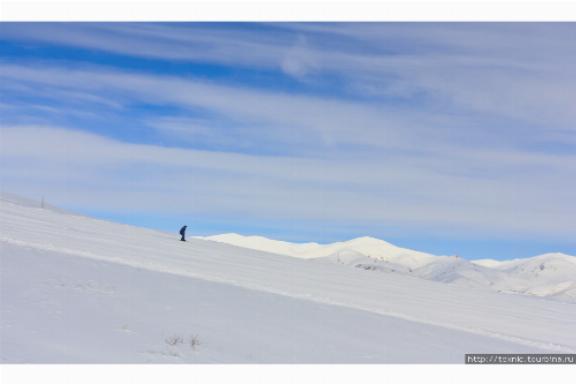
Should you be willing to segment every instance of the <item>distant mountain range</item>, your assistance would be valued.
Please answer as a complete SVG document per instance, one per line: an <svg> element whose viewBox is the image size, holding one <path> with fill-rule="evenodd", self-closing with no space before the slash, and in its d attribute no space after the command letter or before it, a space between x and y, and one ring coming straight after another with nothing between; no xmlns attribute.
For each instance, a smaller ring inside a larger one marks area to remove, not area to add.
<svg viewBox="0 0 576 384"><path fill-rule="evenodd" d="M484 287L502 292L540 296L566 301L576 301L576 257L561 253L550 253L528 258L502 261L489 259L475 260L468 260L455 256L440 256L399 247L385 241L371 237L361 237L346 241L327 244L311 243L293 243L275 240L259 236L245 236L232 233L200 238L246 248L321 262L340 263L368 271L379 272L392 272L410 275L428 280L477 287Z"/></svg>

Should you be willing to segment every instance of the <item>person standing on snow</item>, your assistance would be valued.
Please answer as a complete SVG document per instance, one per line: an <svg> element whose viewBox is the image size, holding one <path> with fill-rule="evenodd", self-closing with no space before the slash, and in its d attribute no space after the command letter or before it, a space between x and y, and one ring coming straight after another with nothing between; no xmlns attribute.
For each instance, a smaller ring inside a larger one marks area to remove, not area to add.
<svg viewBox="0 0 576 384"><path fill-rule="evenodd" d="M185 233L187 228L187 225L184 225L180 230L179 232L181 236L181 241L186 241L185 237Z"/></svg>

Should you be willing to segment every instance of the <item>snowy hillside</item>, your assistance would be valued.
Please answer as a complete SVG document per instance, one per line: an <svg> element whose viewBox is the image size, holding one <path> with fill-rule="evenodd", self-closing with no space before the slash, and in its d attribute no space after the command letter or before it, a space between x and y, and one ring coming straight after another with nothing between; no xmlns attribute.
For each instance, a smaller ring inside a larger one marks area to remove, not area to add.
<svg viewBox="0 0 576 384"><path fill-rule="evenodd" d="M284 256L198 239L180 243L177 235L97 220L13 201L1 200L0 205L0 356L1 362L98 362L102 363L173 362L325 362L463 362L463 353L576 352L576 305L520 295L504 295L488 290L435 282L383 269L376 274L337 263ZM355 256L342 250L342 257ZM392 262L381 260L384 265L392 266Z"/></svg>
<svg viewBox="0 0 576 384"><path fill-rule="evenodd" d="M550 253L530 258L505 261L498 261L487 259L474 262L478 264L486 266L492 270L502 273L508 277L509 282L514 282L516 286L514 288L515 291L533 295L551 297L561 299L576 301L576 257L560 253ZM505 287L505 281L502 281L501 285L504 290Z"/></svg>
<svg viewBox="0 0 576 384"><path fill-rule="evenodd" d="M546 254L530 258L505 261L499 261L488 259L470 261L454 256L439 256L398 247L379 239L368 237L357 238L349 241L326 244L311 243L297 244L269 239L258 236L244 236L237 234L224 234L202 238L232 245L306 259L313 259L346 264L369 271L383 271L403 273L433 281L485 288L508 293L518 293L538 296L567 301L576 301L576 257L559 253Z"/></svg>
<svg viewBox="0 0 576 384"><path fill-rule="evenodd" d="M398 247L379 239L368 237L363 237L344 242L338 242L324 245L316 243L292 243L274 240L259 236L244 236L237 234L225 234L205 237L198 237L205 239L257 250L307 259L331 256L335 256L341 253L352 251L374 259L383 260L400 264L410 267L418 267L436 259L433 255Z"/></svg>

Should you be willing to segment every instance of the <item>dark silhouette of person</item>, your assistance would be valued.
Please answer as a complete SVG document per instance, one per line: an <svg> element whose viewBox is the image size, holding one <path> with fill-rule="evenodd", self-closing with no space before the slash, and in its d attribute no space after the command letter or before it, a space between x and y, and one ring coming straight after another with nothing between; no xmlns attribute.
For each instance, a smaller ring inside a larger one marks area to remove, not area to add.
<svg viewBox="0 0 576 384"><path fill-rule="evenodd" d="M185 236L186 231L187 227L187 225L184 225L180 230L179 232L181 236L181 241L186 241Z"/></svg>

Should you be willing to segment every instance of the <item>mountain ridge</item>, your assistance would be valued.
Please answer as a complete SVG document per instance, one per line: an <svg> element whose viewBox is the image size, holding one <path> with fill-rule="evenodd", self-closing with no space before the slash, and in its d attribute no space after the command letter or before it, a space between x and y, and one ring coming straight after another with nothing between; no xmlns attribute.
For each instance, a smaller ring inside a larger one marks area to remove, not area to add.
<svg viewBox="0 0 576 384"><path fill-rule="evenodd" d="M576 302L576 256L555 252L525 258L506 260L483 259L477 260L469 260L456 256L437 255L396 246L384 240L368 236L364 236L345 241L324 244L314 243L293 243L271 239L261 236L245 236L236 233L199 237L199 238L224 243L231 245L316 261L328 261L341 264L347 264L367 271L382 271L402 273L433 281L487 288L502 292L532 295Z"/></svg>

